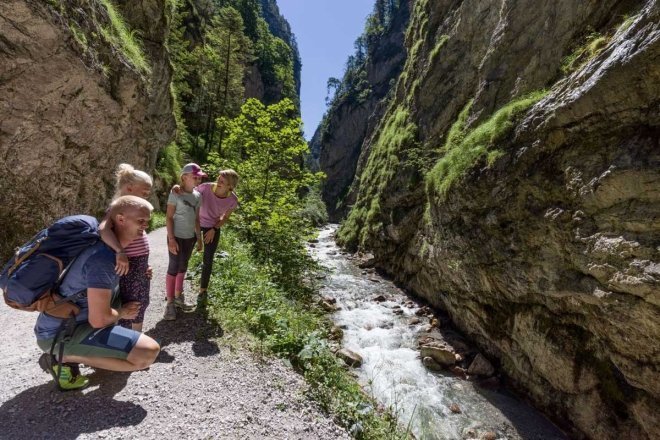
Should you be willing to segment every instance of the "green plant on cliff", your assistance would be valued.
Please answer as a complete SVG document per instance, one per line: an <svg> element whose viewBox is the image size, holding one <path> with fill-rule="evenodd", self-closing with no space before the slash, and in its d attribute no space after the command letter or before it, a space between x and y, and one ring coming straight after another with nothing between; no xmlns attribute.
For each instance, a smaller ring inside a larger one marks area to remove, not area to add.
<svg viewBox="0 0 660 440"><path fill-rule="evenodd" d="M429 55L429 63L433 63L440 52L449 39L449 36L445 34L442 34L438 39L434 47L431 51Z"/></svg>
<svg viewBox="0 0 660 440"><path fill-rule="evenodd" d="M110 22L110 26L101 28L101 32L105 39L114 46L117 47L130 63L140 72L145 74L149 73L151 69L147 58L143 52L142 46L137 35L136 31L129 29L121 15L111 0L100 0L107 11Z"/></svg>
<svg viewBox="0 0 660 440"><path fill-rule="evenodd" d="M374 143L366 166L361 176L360 189L356 205L351 211L338 232L338 241L343 245L354 248L359 244L363 244L369 235L376 234L381 227L381 211L380 198L387 191L394 191L392 184L397 176L405 165L401 159L406 150L418 148L416 138L417 126L411 121L409 112L406 108L399 106L390 111Z"/></svg>
<svg viewBox="0 0 660 440"><path fill-rule="evenodd" d="M504 153L496 148L513 130L519 116L548 93L544 90L531 93L510 102L498 110L488 119L473 129L468 129L466 124L472 104L471 100L461 112L449 131L444 145L440 150L443 155L426 177L426 187L428 195L434 195L443 200L449 190L466 172L477 164L479 160L485 157L489 165L496 159Z"/></svg>
<svg viewBox="0 0 660 440"><path fill-rule="evenodd" d="M182 155L176 143L172 142L167 146L159 151L157 159L157 166L155 171L156 175L164 181L168 188L178 181L180 172L182 165Z"/></svg>

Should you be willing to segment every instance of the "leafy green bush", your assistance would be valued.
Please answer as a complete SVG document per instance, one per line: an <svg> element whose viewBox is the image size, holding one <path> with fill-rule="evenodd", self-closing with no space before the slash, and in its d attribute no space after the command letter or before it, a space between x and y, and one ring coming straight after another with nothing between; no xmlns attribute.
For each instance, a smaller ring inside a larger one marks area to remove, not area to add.
<svg viewBox="0 0 660 440"><path fill-rule="evenodd" d="M164 181L168 189L175 183L178 182L180 171L182 167L182 155L177 144L173 142L159 151L156 164L155 174Z"/></svg>
<svg viewBox="0 0 660 440"><path fill-rule="evenodd" d="M302 124L292 101L285 99L268 107L255 99L249 99L242 107L240 115L228 122L225 152L225 159L215 155L209 156L211 168L234 168L240 176L241 181L236 191L242 203L232 222L243 235L253 246L255 258L267 268L275 281L289 290L306 290L299 284L306 272L315 264L305 249L305 242L313 233L312 225L304 215L306 202L301 195L309 188L318 185L322 174L312 173L305 167L303 158L310 152L301 130Z"/></svg>
<svg viewBox="0 0 660 440"><path fill-rule="evenodd" d="M328 215L326 206L321 197L320 187L317 185L308 192L304 199L304 205L301 212L301 216L309 221L314 226L318 227L328 222Z"/></svg>
<svg viewBox="0 0 660 440"><path fill-rule="evenodd" d="M427 194L436 195L443 200L450 188L454 184L471 168L476 165L481 158L486 156L489 164L502 155L501 151L496 149L498 143L504 140L514 129L518 116L546 95L548 91L538 91L517 99L507 104L497 111L487 120L472 130L466 130L466 123L472 103L471 101L467 104L449 131L445 144L440 151L445 153L427 175Z"/></svg>
<svg viewBox="0 0 660 440"><path fill-rule="evenodd" d="M149 222L148 231L152 231L160 228L165 226L166 224L166 214L162 212L155 211L153 211Z"/></svg>

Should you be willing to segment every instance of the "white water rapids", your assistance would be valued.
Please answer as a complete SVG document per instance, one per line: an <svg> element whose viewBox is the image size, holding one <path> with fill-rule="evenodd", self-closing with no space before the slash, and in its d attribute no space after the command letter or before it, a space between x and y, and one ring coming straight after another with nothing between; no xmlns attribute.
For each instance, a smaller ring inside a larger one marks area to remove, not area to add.
<svg viewBox="0 0 660 440"><path fill-rule="evenodd" d="M366 274L343 254L333 241L336 224L321 228L318 243L310 249L315 258L331 271L322 284L321 295L335 298L340 309L331 316L336 324L344 329L342 346L359 354L363 359L362 367L356 370L361 385L380 403L391 409L404 429L409 427L417 439L454 439L477 438L495 434L497 439L566 439L565 435L536 410L508 393L483 389L471 381L463 380L448 372L435 373L423 367L417 347L417 334L429 323L425 318L417 325L409 325L420 305L408 307L404 304L411 299L389 281L375 274ZM373 297L383 294L389 300L379 303L374 301ZM395 315L393 307L400 304L404 314ZM460 413L450 411L451 404L459 405Z"/></svg>

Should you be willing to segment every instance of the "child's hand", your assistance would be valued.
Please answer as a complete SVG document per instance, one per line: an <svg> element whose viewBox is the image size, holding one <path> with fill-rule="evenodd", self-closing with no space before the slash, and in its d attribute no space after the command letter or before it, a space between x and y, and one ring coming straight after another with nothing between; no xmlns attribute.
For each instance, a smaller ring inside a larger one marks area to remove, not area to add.
<svg viewBox="0 0 660 440"><path fill-rule="evenodd" d="M153 270L151 266L148 266L148 267L145 274L147 278L147 279L151 280L153 275Z"/></svg>
<svg viewBox="0 0 660 440"><path fill-rule="evenodd" d="M202 239L201 236L197 239L197 251L200 252L202 251L203 247Z"/></svg>
<svg viewBox="0 0 660 440"><path fill-rule="evenodd" d="M203 234L204 242L204 243L209 244L214 240L215 232L216 232L214 228L212 228Z"/></svg>
<svg viewBox="0 0 660 440"><path fill-rule="evenodd" d="M129 263L128 258L124 252L120 252L116 254L116 262L115 271L117 275L122 276L127 274L129 270Z"/></svg>
<svg viewBox="0 0 660 440"><path fill-rule="evenodd" d="M172 192L178 195L181 194L181 186L177 184L176 184L172 187L171 192Z"/></svg>
<svg viewBox="0 0 660 440"><path fill-rule="evenodd" d="M178 254L179 247L178 249L178 244L175 238L172 237L167 239L168 249L171 254L176 255Z"/></svg>

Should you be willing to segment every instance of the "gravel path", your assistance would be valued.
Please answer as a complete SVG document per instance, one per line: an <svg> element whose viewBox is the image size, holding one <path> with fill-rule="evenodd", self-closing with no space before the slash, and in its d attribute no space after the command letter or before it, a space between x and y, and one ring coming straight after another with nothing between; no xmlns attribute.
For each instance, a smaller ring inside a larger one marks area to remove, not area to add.
<svg viewBox="0 0 660 440"><path fill-rule="evenodd" d="M87 368L82 371L90 376L91 386L80 392L62 393L54 389L51 377L39 369L37 362L40 352L36 345L32 329L37 315L13 310L0 303L0 327L5 329L5 342L0 350L0 439L80 438L145 439L192 439L205 438L240 439L331 439L351 438L312 402L304 396L305 384L303 379L277 359L257 360L254 355L246 351L233 349L223 341L221 331L208 325L192 311L172 322L161 321L164 308L164 282L167 263L164 228L149 234L152 250L150 262L154 269L151 299L145 322L145 332L161 342L162 350L156 362L149 370L130 373L114 373Z"/></svg>

